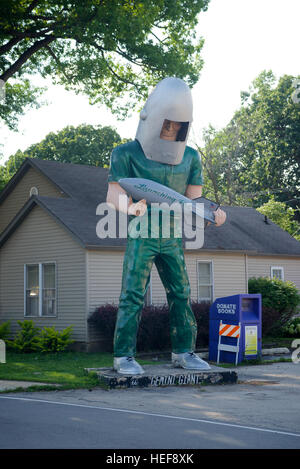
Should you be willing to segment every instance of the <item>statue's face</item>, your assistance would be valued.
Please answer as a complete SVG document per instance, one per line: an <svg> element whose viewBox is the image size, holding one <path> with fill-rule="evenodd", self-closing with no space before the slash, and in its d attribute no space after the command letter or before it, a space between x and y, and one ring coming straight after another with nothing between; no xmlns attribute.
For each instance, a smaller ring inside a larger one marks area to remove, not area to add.
<svg viewBox="0 0 300 469"><path fill-rule="evenodd" d="M163 164L176 165L180 164L182 160L186 146L191 123L193 119L192 114L193 108L191 90L183 80L173 77L167 77L159 82L154 89L149 95L145 104L140 114L140 120L136 135L136 139L140 144L145 155L148 159L159 162Z"/></svg>
<svg viewBox="0 0 300 469"><path fill-rule="evenodd" d="M161 139L171 141L176 141L178 133L181 127L181 122L172 121L167 119L165 119L161 130L160 137Z"/></svg>

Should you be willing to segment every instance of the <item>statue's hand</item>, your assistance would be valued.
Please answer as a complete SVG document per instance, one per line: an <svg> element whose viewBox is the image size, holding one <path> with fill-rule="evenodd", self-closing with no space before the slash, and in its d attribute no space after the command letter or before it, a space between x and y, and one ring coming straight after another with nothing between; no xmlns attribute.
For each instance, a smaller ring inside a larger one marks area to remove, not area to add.
<svg viewBox="0 0 300 469"><path fill-rule="evenodd" d="M215 226L221 226L226 220L226 213L222 210L219 207L214 213L215 220L216 224Z"/></svg>
<svg viewBox="0 0 300 469"><path fill-rule="evenodd" d="M139 202L135 203L132 202L132 197L130 197L129 202L128 209L128 213L129 215L142 216L144 215L147 209L146 199L145 201L145 199L140 200Z"/></svg>

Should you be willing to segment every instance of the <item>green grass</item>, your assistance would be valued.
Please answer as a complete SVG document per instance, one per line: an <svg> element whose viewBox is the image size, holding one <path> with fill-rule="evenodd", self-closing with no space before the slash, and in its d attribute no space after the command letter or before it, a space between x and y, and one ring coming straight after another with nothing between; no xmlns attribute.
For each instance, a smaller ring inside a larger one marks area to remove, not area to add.
<svg viewBox="0 0 300 469"><path fill-rule="evenodd" d="M82 388L91 389L100 385L97 376L93 374L86 375L84 368L91 368L112 367L113 363L113 356L109 353L90 353L76 352L44 353L18 353L8 350L6 354L6 364L0 363L0 380L29 381L38 383L27 389L29 391L58 389L53 385L59 385L59 389L71 389ZM279 358L273 361L260 359L256 360L249 360L237 365L239 366L263 364L270 364L279 361L291 361L291 359ZM157 364L157 361L152 361L148 359L138 359L140 365L151 364ZM232 367L233 364L221 364L217 365L223 367ZM49 386L39 386L39 383L49 383ZM24 391L24 388L18 389Z"/></svg>
<svg viewBox="0 0 300 469"><path fill-rule="evenodd" d="M5 364L0 363L0 380L12 380L37 382L37 387L35 386L28 389L31 391L37 389L41 389L38 385L38 383L49 383L49 387L42 387L47 390L54 389L54 384L59 384L60 389L92 388L100 385L96 375L92 374L87 375L83 368L90 368L113 367L113 359L112 354L106 353L91 353L69 352L38 354L40 353L32 353L24 354L7 351ZM153 363L148 360L138 360L142 364Z"/></svg>

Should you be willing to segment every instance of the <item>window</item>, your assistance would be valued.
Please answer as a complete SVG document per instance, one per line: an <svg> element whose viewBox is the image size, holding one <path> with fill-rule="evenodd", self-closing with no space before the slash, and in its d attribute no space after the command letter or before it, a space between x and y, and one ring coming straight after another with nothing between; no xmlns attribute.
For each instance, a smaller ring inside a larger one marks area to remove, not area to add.
<svg viewBox="0 0 300 469"><path fill-rule="evenodd" d="M277 266L271 266L271 278L275 278L275 277L281 280L284 280L284 271L283 267Z"/></svg>
<svg viewBox="0 0 300 469"><path fill-rule="evenodd" d="M56 267L55 263L41 263L39 264L25 265L24 269L25 299L25 316L52 316L56 315Z"/></svg>
<svg viewBox="0 0 300 469"><path fill-rule="evenodd" d="M198 302L213 302L213 282L212 261L198 261L197 264L198 291Z"/></svg>
<svg viewBox="0 0 300 469"><path fill-rule="evenodd" d="M37 316L39 311L39 265L27 265L26 268L26 310L25 314L32 316Z"/></svg>
<svg viewBox="0 0 300 469"><path fill-rule="evenodd" d="M56 291L56 281L55 268L55 264L43 264L42 267L42 315L55 315Z"/></svg>
<svg viewBox="0 0 300 469"><path fill-rule="evenodd" d="M35 187L31 187L30 192L30 197L34 195L35 196L39 195L37 194L39 193L37 188Z"/></svg>

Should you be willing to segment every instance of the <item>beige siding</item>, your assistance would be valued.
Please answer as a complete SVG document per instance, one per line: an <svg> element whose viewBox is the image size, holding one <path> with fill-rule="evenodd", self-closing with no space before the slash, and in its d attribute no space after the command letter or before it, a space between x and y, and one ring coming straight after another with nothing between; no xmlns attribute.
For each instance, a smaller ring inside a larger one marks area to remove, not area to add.
<svg viewBox="0 0 300 469"><path fill-rule="evenodd" d="M213 268L213 299L226 296L245 293L247 292L245 262L244 254L222 253L218 253L200 252L198 253L190 253L186 254L186 263L191 285L191 292L193 300L197 300L197 273L196 266L197 260L202 261L211 261Z"/></svg>
<svg viewBox="0 0 300 469"><path fill-rule="evenodd" d="M197 253L185 253L186 264L191 286L191 296L193 300L197 300L197 260L205 260L213 262L214 291L214 298L242 293L246 293L246 283L245 256L242 254L218 254L198 251ZM124 252L102 251L88 251L88 309L90 313L99 305L107 303L113 303L118 304L121 286L122 270ZM166 301L166 295L155 266L152 268L152 300L153 304L164 304Z"/></svg>
<svg viewBox="0 0 300 469"><path fill-rule="evenodd" d="M59 225L40 207L35 207L29 214L0 250L0 321L12 320L13 333L18 327L15 321L24 319L24 264L31 263L55 262L57 271L57 317L29 317L39 326L55 326L59 331L70 325L74 325L74 333L73 338L77 341L85 341L87 332L86 313L86 277L85 250Z"/></svg>
<svg viewBox="0 0 300 469"><path fill-rule="evenodd" d="M284 280L288 281L292 281L300 292L300 258L298 257L291 258L274 256L252 256L248 255L248 278L255 277L271 277L271 266L283 267L284 271Z"/></svg>
<svg viewBox="0 0 300 469"><path fill-rule="evenodd" d="M0 233L2 232L13 218L23 206L28 199L30 194L30 190L33 186L37 188L40 196L61 197L65 195L48 179L38 171L31 167L25 174L12 191L2 203L0 206Z"/></svg>
<svg viewBox="0 0 300 469"><path fill-rule="evenodd" d="M121 287L122 271L124 251L91 251L87 251L88 303L88 311L93 312L97 306L109 303L113 303L118 304Z"/></svg>
<svg viewBox="0 0 300 469"><path fill-rule="evenodd" d="M212 262L213 270L213 293L214 299L220 297L237 294L246 293L245 268L244 254L218 254L198 251L194 253L188 252L185 253L185 260L191 288L191 299L197 302L198 296L197 267L197 261L205 261ZM166 302L166 297L163 286L159 278L156 268L154 267L152 275L152 300L154 304L162 304Z"/></svg>

